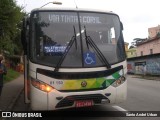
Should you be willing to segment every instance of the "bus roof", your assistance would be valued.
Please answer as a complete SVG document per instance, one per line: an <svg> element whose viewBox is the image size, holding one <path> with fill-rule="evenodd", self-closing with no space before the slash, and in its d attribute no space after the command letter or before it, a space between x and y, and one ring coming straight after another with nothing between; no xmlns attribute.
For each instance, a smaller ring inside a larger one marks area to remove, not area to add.
<svg viewBox="0 0 160 120"><path fill-rule="evenodd" d="M58 11L79 11L92 12L99 12L108 13L115 14L114 12L105 10L103 9L94 9L80 8L71 8L57 7L52 8L46 7L48 8L43 7L45 8L37 8L32 10L31 12L38 11L53 11L51 10ZM118 14L116 14L116 15L117 15Z"/></svg>

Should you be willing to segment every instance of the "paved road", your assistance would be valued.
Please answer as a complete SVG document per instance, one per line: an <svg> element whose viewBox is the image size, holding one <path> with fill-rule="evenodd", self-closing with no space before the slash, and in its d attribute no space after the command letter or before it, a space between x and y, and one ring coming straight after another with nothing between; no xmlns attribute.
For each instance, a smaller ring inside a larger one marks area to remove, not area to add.
<svg viewBox="0 0 160 120"><path fill-rule="evenodd" d="M135 78L128 76L128 100L123 103L115 105L111 105L99 106L91 108L82 108L82 110L89 111L87 110L106 111L119 111L123 112L123 110L132 111L160 111L160 81L147 80ZM91 117L93 118L87 117L83 117L85 118L76 118L77 119L90 120L130 120L159 120L160 118L151 117L145 118L147 117L135 117L137 118L129 117L106 117L108 118L102 117ZM23 100L24 93L22 93L14 108L13 107L13 111L30 111L29 106L23 103L24 99ZM75 118L64 118L62 115L61 117L56 119L60 120L65 119L70 120L74 120L76 119ZM19 120L23 120L22 118ZM23 119L27 119L29 118L25 118ZM13 117L12 120L14 120ZM17 120L17 118L14 119ZM32 120L31 118L30 120ZM72 115L72 112L71 113Z"/></svg>
<svg viewBox="0 0 160 120"><path fill-rule="evenodd" d="M160 111L160 79L159 81L149 80L142 79L136 78L134 78L130 76L128 76L128 92L127 101L121 104L118 104L118 106L120 106L128 111Z"/></svg>

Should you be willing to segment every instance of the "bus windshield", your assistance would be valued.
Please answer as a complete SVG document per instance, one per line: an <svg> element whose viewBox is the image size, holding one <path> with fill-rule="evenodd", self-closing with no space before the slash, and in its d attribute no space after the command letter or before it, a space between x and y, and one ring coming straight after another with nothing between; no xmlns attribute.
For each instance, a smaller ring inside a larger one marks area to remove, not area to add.
<svg viewBox="0 0 160 120"><path fill-rule="evenodd" d="M75 68L88 67L100 67L106 65L99 56L96 51L94 46L88 44L87 39L91 39L91 40L100 52L110 66L111 65L123 61L125 58L125 53L123 44L124 44L121 27L120 26L120 21L118 16L114 14L101 13L95 12L79 12L73 11L75 12L49 11L41 11L39 12L33 12L31 15L31 21L30 50L30 54L31 60L37 63L45 65L50 66L56 67L63 55L67 52L67 54L61 64L61 67L71 67ZM68 51L67 48L70 46L69 43L74 38L74 42Z"/></svg>

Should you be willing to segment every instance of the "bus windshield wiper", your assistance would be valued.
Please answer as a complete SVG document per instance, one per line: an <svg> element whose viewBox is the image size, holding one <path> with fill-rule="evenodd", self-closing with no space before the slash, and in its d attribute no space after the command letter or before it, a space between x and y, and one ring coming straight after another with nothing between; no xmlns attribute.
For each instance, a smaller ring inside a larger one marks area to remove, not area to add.
<svg viewBox="0 0 160 120"><path fill-rule="evenodd" d="M111 66L103 54L97 46L90 36L88 36L86 31L86 27L84 25L85 37L86 43L88 50L89 48L89 46L96 51L98 58L106 65L107 69L111 68Z"/></svg>
<svg viewBox="0 0 160 120"><path fill-rule="evenodd" d="M76 33L75 26L73 26L74 32L74 37L73 35L67 46L64 52L64 53L58 62L54 70L54 72L58 72L59 68L63 62L65 58L73 44L75 41L75 47L77 51L77 44Z"/></svg>

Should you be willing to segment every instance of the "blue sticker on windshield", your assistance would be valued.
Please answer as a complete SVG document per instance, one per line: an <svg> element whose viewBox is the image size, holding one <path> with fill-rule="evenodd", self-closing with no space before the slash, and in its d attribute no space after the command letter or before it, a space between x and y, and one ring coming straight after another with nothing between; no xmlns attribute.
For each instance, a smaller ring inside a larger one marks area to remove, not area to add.
<svg viewBox="0 0 160 120"><path fill-rule="evenodd" d="M85 52L84 55L84 59L83 57L85 65L95 65L96 64L96 60L95 53L91 52Z"/></svg>

